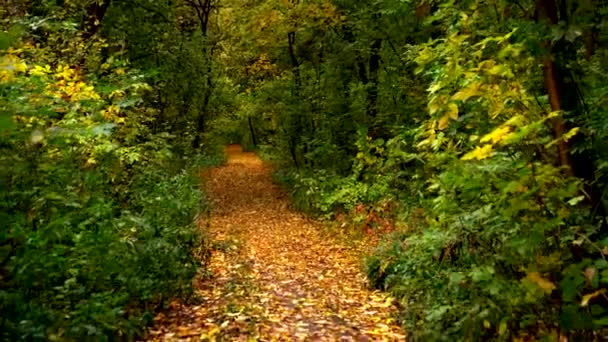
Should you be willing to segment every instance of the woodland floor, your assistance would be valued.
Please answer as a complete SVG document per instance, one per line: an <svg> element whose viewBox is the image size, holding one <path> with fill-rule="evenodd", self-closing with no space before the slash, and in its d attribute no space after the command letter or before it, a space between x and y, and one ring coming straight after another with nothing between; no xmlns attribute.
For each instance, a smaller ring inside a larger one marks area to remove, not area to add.
<svg viewBox="0 0 608 342"><path fill-rule="evenodd" d="M342 243L325 233L322 225L289 208L289 197L271 180L271 170L255 154L243 152L239 146L229 146L226 150L228 157L226 165L205 172L204 181L213 204L212 214L201 223L215 241L211 259L211 278L199 283L197 291L202 300L200 305L173 305L171 310L156 317L156 326L149 332L148 341L301 341L404 341L406 336L394 319L395 311L391 299L386 294L368 289L361 271L360 247L355 243Z"/></svg>

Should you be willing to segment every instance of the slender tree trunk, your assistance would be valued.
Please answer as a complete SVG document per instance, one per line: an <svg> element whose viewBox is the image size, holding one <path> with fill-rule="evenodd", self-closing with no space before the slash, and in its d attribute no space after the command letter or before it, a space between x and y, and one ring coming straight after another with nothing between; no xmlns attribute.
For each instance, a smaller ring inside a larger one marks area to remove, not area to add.
<svg viewBox="0 0 608 342"><path fill-rule="evenodd" d="M252 119L250 114L248 117L248 123L252 140L254 147L257 147L257 141L253 124Z"/></svg>
<svg viewBox="0 0 608 342"><path fill-rule="evenodd" d="M597 212L601 216L606 216L607 212L602 200L602 192L595 184L595 162L593 156L587 151L572 153L570 149L571 145L584 140L584 136L581 132L567 142L562 139L563 135L572 128L572 124L568 124L561 115L553 120L553 129L556 139L559 139L558 145L559 163L566 168L567 174L578 177L585 181L585 190L588 196L588 202ZM549 52L543 57L544 75L544 81L552 110L573 113L572 121L576 126L577 116L581 113L579 94L577 86L573 80L566 81L566 72L558 67L552 56L558 50L545 43ZM545 21L552 25L557 25L560 20L567 21L567 13L562 0L559 10L555 0L537 0L537 22ZM606 229L606 222L602 219L602 225Z"/></svg>
<svg viewBox="0 0 608 342"><path fill-rule="evenodd" d="M210 101L211 93L211 89L207 89L205 92L202 105L197 119L197 133L193 142L193 148L200 148L202 140L202 136L206 129L206 124L208 113L208 106ZM206 76L209 80L210 75ZM208 87L212 86L209 82Z"/></svg>
<svg viewBox="0 0 608 342"><path fill-rule="evenodd" d="M288 42L288 51L292 65L292 69L294 74L295 88L294 92L297 99L300 97L302 84L300 69L300 63L297 57L296 50L296 34L295 30L287 33ZM289 148L296 168L299 168L298 155L298 148L302 141L302 136L301 138L303 127L301 114L296 114L295 128L289 132ZM299 4L299 0L289 0L290 3L295 6Z"/></svg>
<svg viewBox="0 0 608 342"><path fill-rule="evenodd" d="M543 70L545 87L548 94L552 112L563 111L561 100L563 93L563 79L557 68L552 56L550 43L546 42L545 46L548 50L543 58ZM560 164L566 168L568 173L572 176L572 167L569 156L569 148L568 143L561 138L566 131L564 120L561 114L553 120L553 132L555 136L559 141L557 145ZM558 24L558 14L555 0L537 0L537 21L542 22L547 22L552 25Z"/></svg>
<svg viewBox="0 0 608 342"><path fill-rule="evenodd" d="M297 144L295 136L292 134L290 134L289 141L289 148L294 164L295 165L298 170L299 168L299 164L297 156Z"/></svg>
<svg viewBox="0 0 608 342"><path fill-rule="evenodd" d="M366 85L370 82L369 81L367 74L367 68L364 62L360 60L360 61L357 62L357 69L359 76L360 81L365 85Z"/></svg>
<svg viewBox="0 0 608 342"><path fill-rule="evenodd" d="M83 32L82 36L85 40L90 38L97 33L100 27L102 19L103 19L111 3L111 0L104 0L103 2L95 1L89 5L86 9L86 16L83 27Z"/></svg>
<svg viewBox="0 0 608 342"><path fill-rule="evenodd" d="M212 67L211 49L209 48L208 35L208 29L211 12L213 8L213 0L186 0L189 5L195 10L200 22L200 27L203 38L203 54L205 58L205 62L207 71L206 80L206 87L202 104L197 119L197 132L192 144L193 148L198 148L201 146L202 136L206 128L206 124L208 113L208 107L213 88L213 84L211 79Z"/></svg>
<svg viewBox="0 0 608 342"><path fill-rule="evenodd" d="M380 66L381 58L380 51L382 44L382 39L376 39L372 42L371 49L371 54L369 62L369 78L368 101L368 114L369 118L374 119L377 115L378 87L378 73Z"/></svg>
<svg viewBox="0 0 608 342"><path fill-rule="evenodd" d="M296 88L295 89L296 96L300 94L299 93L301 86L300 64L297 58L295 50L296 36L296 32L288 32L288 48L289 54L292 64L292 68L294 75Z"/></svg>
<svg viewBox="0 0 608 342"><path fill-rule="evenodd" d="M559 74L555 64L550 55L548 55L543 58L543 67L545 87L547 91L549 98L552 111L562 111L563 109L561 101L561 97L563 93L563 85ZM570 175L572 175L572 166L569 155L569 148L568 143L561 138L567 131L563 117L560 115L553 120L553 131L556 139L560 139L557 145L560 164L566 167L566 172Z"/></svg>

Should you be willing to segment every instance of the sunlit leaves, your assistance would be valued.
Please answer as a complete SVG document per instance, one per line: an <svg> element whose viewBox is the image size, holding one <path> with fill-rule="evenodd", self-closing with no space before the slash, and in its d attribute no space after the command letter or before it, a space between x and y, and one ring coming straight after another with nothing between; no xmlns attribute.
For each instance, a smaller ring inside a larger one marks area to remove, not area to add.
<svg viewBox="0 0 608 342"><path fill-rule="evenodd" d="M41 66L36 64L32 70L30 70L30 75L34 76L43 77L51 73L51 69L50 65Z"/></svg>
<svg viewBox="0 0 608 342"><path fill-rule="evenodd" d="M466 102L469 98L480 95L481 94L479 90L482 85L482 83L478 81L470 83L466 88L460 90L453 95L452 95L451 99L457 101L461 101Z"/></svg>
<svg viewBox="0 0 608 342"><path fill-rule="evenodd" d="M445 129L448 125L450 120L457 120L458 118L458 112L459 114L458 106L454 103L449 103L447 106L446 112L444 114L439 120L438 123L438 129L441 130Z"/></svg>
<svg viewBox="0 0 608 342"><path fill-rule="evenodd" d="M491 156L493 152L493 147L491 144L487 144L480 147L477 147L472 151L466 154L462 157L462 160L482 160L487 158Z"/></svg>
<svg viewBox="0 0 608 342"><path fill-rule="evenodd" d="M480 141L483 143L488 142L492 142L492 144L496 144L507 138L510 132L511 132L511 128L508 126L502 126L495 129L495 130L488 134L482 137Z"/></svg>
<svg viewBox="0 0 608 342"><path fill-rule="evenodd" d="M26 63L16 55L8 51L8 53L0 57L0 83L5 82L13 81L16 75L25 73L28 67Z"/></svg>

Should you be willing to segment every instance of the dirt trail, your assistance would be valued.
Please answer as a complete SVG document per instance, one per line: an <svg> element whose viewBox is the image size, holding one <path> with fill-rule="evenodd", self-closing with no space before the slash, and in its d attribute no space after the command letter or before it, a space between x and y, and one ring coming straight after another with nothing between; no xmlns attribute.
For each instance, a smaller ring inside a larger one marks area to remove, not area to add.
<svg viewBox="0 0 608 342"><path fill-rule="evenodd" d="M150 341L200 340L251 341L403 341L405 337L393 318L395 312L387 295L366 288L364 278L360 271L360 260L351 249L324 235L321 225L290 209L288 197L272 182L270 169L254 154L243 152L239 146L229 146L226 150L228 157L227 165L210 170L205 176L207 191L213 203L213 214L203 226L216 241L211 263L212 277L208 280L200 283L198 291L203 300L201 305L194 306L176 305L168 314L157 317L157 325L148 337Z"/></svg>

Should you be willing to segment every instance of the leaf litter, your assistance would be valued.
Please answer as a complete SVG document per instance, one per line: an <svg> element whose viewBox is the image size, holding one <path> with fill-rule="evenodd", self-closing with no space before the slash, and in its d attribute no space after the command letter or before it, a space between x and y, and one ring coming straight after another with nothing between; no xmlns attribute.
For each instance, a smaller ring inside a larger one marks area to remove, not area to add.
<svg viewBox="0 0 608 342"><path fill-rule="evenodd" d="M200 222L201 228L207 230L215 242L210 262L210 278L196 282L197 294L202 303L195 305L174 303L168 311L159 314L155 319L155 326L148 332L147 341L404 341L406 336L395 320L397 312L391 297L378 291L369 290L360 268L360 251L356 244L345 245L325 233L322 225L289 208L289 201L285 193L272 182L271 169L252 153L243 152L239 146L229 146L226 150L228 157L227 165L206 171L204 176L208 194L213 203L213 214Z"/></svg>

